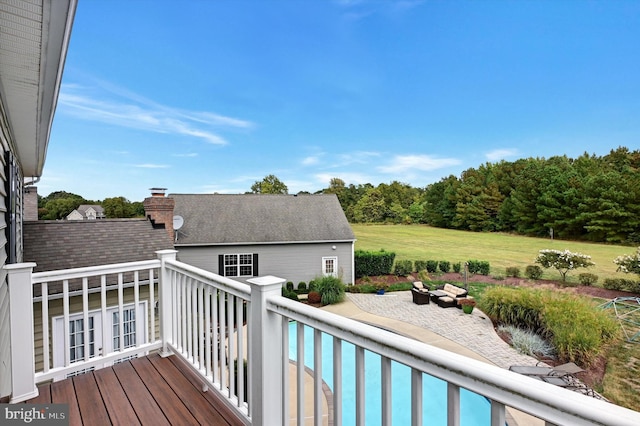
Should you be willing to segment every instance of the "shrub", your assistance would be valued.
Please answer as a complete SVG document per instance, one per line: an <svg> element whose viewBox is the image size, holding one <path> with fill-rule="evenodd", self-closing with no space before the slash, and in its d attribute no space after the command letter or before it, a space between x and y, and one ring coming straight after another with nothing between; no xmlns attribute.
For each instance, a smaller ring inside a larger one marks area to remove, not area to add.
<svg viewBox="0 0 640 426"><path fill-rule="evenodd" d="M315 280L311 280L309 283L308 288L309 292L314 291L317 289L317 284Z"/></svg>
<svg viewBox="0 0 640 426"><path fill-rule="evenodd" d="M455 262L457 263L453 263L453 271L456 273L460 273L461 271L461 262Z"/></svg>
<svg viewBox="0 0 640 426"><path fill-rule="evenodd" d="M618 336L619 328L614 318L605 311L598 309L590 299L566 293L525 289L521 288L493 287L485 290L479 303L480 309L496 322L534 331L552 342L560 359L588 366L598 357L607 345Z"/></svg>
<svg viewBox="0 0 640 426"><path fill-rule="evenodd" d="M443 273L447 273L450 271L451 267L451 265L449 261L439 261L438 263L438 267L441 272Z"/></svg>
<svg viewBox="0 0 640 426"><path fill-rule="evenodd" d="M288 298L292 300L299 301L298 294L294 291L285 287L286 288L282 288L282 296L286 298Z"/></svg>
<svg viewBox="0 0 640 426"><path fill-rule="evenodd" d="M590 273L580 273L578 276L579 281L582 285L589 286L593 285L597 282L599 277L597 275Z"/></svg>
<svg viewBox="0 0 640 426"><path fill-rule="evenodd" d="M300 282L298 285L297 289L299 293L303 293L307 292L307 286L305 282Z"/></svg>
<svg viewBox="0 0 640 426"><path fill-rule="evenodd" d="M413 271L413 262L410 260L399 260L395 262L394 270L394 274L398 276L406 276L412 273Z"/></svg>
<svg viewBox="0 0 640 426"><path fill-rule="evenodd" d="M357 250L354 253L355 276L359 278L366 275L371 276L376 276L390 274L392 269L395 258L395 253L382 250L378 252Z"/></svg>
<svg viewBox="0 0 640 426"><path fill-rule="evenodd" d="M635 293L640 292L640 283L633 280L620 278L608 278L604 280L603 287L606 289L622 291L634 292Z"/></svg>
<svg viewBox="0 0 640 426"><path fill-rule="evenodd" d="M293 282L289 281L287 282L286 283L285 288L288 290L293 291L294 287L294 286Z"/></svg>
<svg viewBox="0 0 640 426"><path fill-rule="evenodd" d="M541 278L543 272L541 267L537 265L528 265L525 270L525 275L528 279L537 280Z"/></svg>
<svg viewBox="0 0 640 426"><path fill-rule="evenodd" d="M506 270L506 276L511 277L519 278L521 273L521 272L519 267L511 266L513 267L507 267Z"/></svg>
<svg viewBox="0 0 640 426"><path fill-rule="evenodd" d="M415 271L418 272L418 273L427 269L427 265L426 261L422 260L416 260L414 263Z"/></svg>
<svg viewBox="0 0 640 426"><path fill-rule="evenodd" d="M412 287L412 283L408 282L405 282L401 283L393 283L389 285L388 286L386 290L389 292L398 291L407 291L411 289Z"/></svg>
<svg viewBox="0 0 640 426"><path fill-rule="evenodd" d="M472 274L489 275L490 271L490 265L488 261L470 260L466 263L468 263L468 271Z"/></svg>
<svg viewBox="0 0 640 426"><path fill-rule="evenodd" d="M319 293L315 291L310 291L308 294L308 303L313 304L317 304L321 302L321 298L320 293Z"/></svg>
<svg viewBox="0 0 640 426"><path fill-rule="evenodd" d="M434 273L437 271L438 265L438 261L432 260L427 260L426 263L426 268L429 273Z"/></svg>
<svg viewBox="0 0 640 426"><path fill-rule="evenodd" d="M325 305L338 303L343 301L345 296L345 286L339 278L331 276L327 276L320 278L317 282L317 290L321 297L321 303Z"/></svg>

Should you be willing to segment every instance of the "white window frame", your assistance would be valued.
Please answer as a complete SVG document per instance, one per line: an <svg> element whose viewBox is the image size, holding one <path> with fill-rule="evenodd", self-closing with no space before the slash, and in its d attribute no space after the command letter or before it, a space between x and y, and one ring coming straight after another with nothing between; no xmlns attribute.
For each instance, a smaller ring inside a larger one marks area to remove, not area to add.
<svg viewBox="0 0 640 426"><path fill-rule="evenodd" d="M111 306L106 309L106 320L102 318L102 313L101 309L93 310L88 312L88 317L93 318L94 326L94 339L95 349L93 357L114 352L120 349L114 347L114 327L113 314L120 311L118 305ZM53 330L53 367L63 367L65 360L65 351L70 349L64 347L64 333L69 333L69 324L64 324L64 316L57 316L52 318ZM148 341L148 301L140 301L135 312L135 327L136 345L142 344ZM75 312L69 315L68 321L74 321L85 318L83 312ZM103 328L107 334L106 339L107 345L106 350L103 350ZM131 303L123 305L123 312L134 307L134 303ZM102 320L107 321L104 328ZM105 362L104 366L110 365ZM83 359L74 362L83 361Z"/></svg>
<svg viewBox="0 0 640 426"><path fill-rule="evenodd" d="M224 266L223 276L228 277L247 277L253 276L254 268L254 253L239 253L235 254L223 254L223 268ZM232 258L230 257L235 257L235 264L227 264L227 258ZM249 274L242 274L241 271L243 267L250 268ZM236 269L236 274L227 273L227 267ZM249 263L241 263L243 255L244 256L249 259Z"/></svg>
<svg viewBox="0 0 640 426"><path fill-rule="evenodd" d="M327 256L322 258L322 276L329 276L338 277L338 256ZM332 272L328 266L330 262L333 269Z"/></svg>

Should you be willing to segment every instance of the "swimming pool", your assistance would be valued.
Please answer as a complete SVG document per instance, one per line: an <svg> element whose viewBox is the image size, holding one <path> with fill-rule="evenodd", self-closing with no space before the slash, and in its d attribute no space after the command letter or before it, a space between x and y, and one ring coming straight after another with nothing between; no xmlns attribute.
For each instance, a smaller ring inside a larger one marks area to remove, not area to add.
<svg viewBox="0 0 640 426"><path fill-rule="evenodd" d="M366 424L374 426L381 424L381 368L380 356L365 350L365 412ZM392 361L392 414L393 424L400 425L411 424L411 368ZM446 425L447 389L447 382L425 374L423 378L423 424L431 426ZM342 383L343 425L355 425L355 346L347 342L342 342ZM461 388L460 393L460 410L461 426L482 426L490 424L490 402L482 396ZM333 391L333 361L332 357L333 337L322 332L322 373L324 380ZM313 329L305 325L305 345L304 354L306 366L313 369ZM289 358L297 362L297 323L291 322L289 326Z"/></svg>

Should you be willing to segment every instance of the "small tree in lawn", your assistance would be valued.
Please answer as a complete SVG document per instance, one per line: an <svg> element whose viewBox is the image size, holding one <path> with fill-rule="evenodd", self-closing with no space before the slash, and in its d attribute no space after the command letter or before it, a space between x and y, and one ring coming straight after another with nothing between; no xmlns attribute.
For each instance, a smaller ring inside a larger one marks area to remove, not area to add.
<svg viewBox="0 0 640 426"><path fill-rule="evenodd" d="M544 250L540 250L535 262L546 268L552 267L558 270L562 277L562 282L566 281L566 276L569 271L583 267L589 267L595 265L591 260L590 256L579 253L574 253L567 250L562 251L550 249L546 249Z"/></svg>
<svg viewBox="0 0 640 426"><path fill-rule="evenodd" d="M627 273L634 273L640 275L640 247L638 247L637 252L633 255L626 255L618 256L614 261L615 264L618 265L617 271Z"/></svg>

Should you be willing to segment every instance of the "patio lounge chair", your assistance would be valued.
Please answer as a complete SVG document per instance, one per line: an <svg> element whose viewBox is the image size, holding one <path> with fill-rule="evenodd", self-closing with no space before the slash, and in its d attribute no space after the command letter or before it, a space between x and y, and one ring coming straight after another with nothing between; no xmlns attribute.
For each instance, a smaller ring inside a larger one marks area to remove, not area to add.
<svg viewBox="0 0 640 426"><path fill-rule="evenodd" d="M412 283L412 287L411 292L412 290L413 303L420 305L429 304L430 300L429 289L425 287L421 281L416 281Z"/></svg>
<svg viewBox="0 0 640 426"><path fill-rule="evenodd" d="M559 377L567 375L572 375L585 371L573 362L563 364L554 367L542 366L538 365L534 366L511 366L509 370L520 374L537 377L550 376L554 376Z"/></svg>

